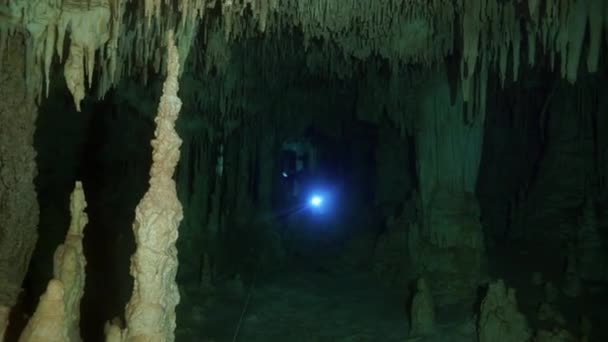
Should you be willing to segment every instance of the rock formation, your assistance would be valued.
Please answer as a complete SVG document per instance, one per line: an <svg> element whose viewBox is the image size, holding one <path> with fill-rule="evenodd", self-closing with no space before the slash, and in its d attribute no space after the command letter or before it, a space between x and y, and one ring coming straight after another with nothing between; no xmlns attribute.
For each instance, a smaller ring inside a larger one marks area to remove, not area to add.
<svg viewBox="0 0 608 342"><path fill-rule="evenodd" d="M424 279L420 278L417 282L417 291L412 301L410 324L410 335L427 335L432 334L435 327L435 310L433 300L429 289Z"/></svg>
<svg viewBox="0 0 608 342"><path fill-rule="evenodd" d="M441 69L437 72L425 75L419 89L421 101L416 107L417 116L415 134L417 153L417 170L420 191L421 211L421 222L410 230L409 243L411 259L419 274L428 279L434 298L439 305L454 303L464 299L472 299L483 276L484 241L479 217L480 211L475 189L483 145L484 109L477 113L464 112L462 92L457 93L455 103L452 103L446 69ZM467 123L463 121L463 116L471 115L471 121Z"/></svg>
<svg viewBox="0 0 608 342"><path fill-rule="evenodd" d="M0 341L4 341L4 338L7 326L9 322L10 308L5 306L1 306L0 309Z"/></svg>
<svg viewBox="0 0 608 342"><path fill-rule="evenodd" d="M558 311L554 305L545 302L541 302L538 308L537 315L537 319L540 321L545 321L558 324L559 325L565 325L566 321L565 317Z"/></svg>
<svg viewBox="0 0 608 342"><path fill-rule="evenodd" d="M155 138L152 142L153 150L153 162L150 173L150 188L137 207L133 229L136 239L137 249L132 258L131 273L134 278L133 294L126 308L126 327L121 334L122 341L158 341L169 342L174 341L175 319L175 308L179 301L179 292L175 280L178 263L175 245L178 234L178 227L182 217L182 208L177 196L176 186L173 176L180 154L179 149L181 141L175 130L175 123L182 105L181 100L177 97L179 69L179 54L175 45L173 33L169 32L167 36L168 62L166 77L156 119ZM115 327L110 326L105 329L110 334L108 338L114 339L117 335Z"/></svg>
<svg viewBox="0 0 608 342"><path fill-rule="evenodd" d="M16 304L37 238L38 215L39 211L34 181L37 174L36 153L33 146L37 109L33 97L28 95L25 79L26 67L25 58L27 37L16 32L13 36L0 38L0 123L0 339L7 325L10 308ZM4 44L10 45L10 49L1 49Z"/></svg>
<svg viewBox="0 0 608 342"><path fill-rule="evenodd" d="M551 59L551 66L570 82L577 80L580 65L584 65L589 72L597 72L607 8L604 1L547 0L543 7L539 1L529 1L528 6L517 3L492 0L486 2L437 0L433 2L398 0L386 3L368 0L335 4L330 0L315 0L311 2L265 0L259 1L242 1L224 0L217 2L182 0L172 2L156 0L143 2L137 6L126 6L127 1L93 0L13 0L5 11L9 28L0 30L0 40L16 26L25 28L30 35L28 67L31 71L29 84L37 94L42 88L42 70L48 86L49 72L56 50L61 60L65 38L69 32L69 54L65 62L65 76L77 107L84 96L85 82L90 85L94 67L98 64L99 77L98 96L102 96L122 78L144 70L150 65L159 71L166 57L162 55L164 29L174 29L178 38L181 63L185 60L201 23L213 23L219 28L206 40L219 43L208 45L213 48L193 52L200 55L219 56L219 66L229 57L211 46L218 45L220 51L226 50L223 43L256 33L273 33L299 27L307 46L315 39L330 38L343 57L330 68L337 73L351 62L347 56L362 60L377 55L388 60L392 67L412 63L427 65L438 64L454 50L454 41L462 43L461 73L460 77L464 103L482 96L486 86L483 67L496 64L502 84L507 79L518 80L524 65L536 65L537 51L544 51ZM324 57L336 57L329 48L319 53ZM209 20L214 14L221 16L221 23Z"/></svg>
<svg viewBox="0 0 608 342"><path fill-rule="evenodd" d="M82 246L83 230L88 222L88 218L85 212L86 202L81 182L76 183L70 202L71 222L64 243L57 248L54 260L54 277L50 282L45 293L41 296L39 304L34 314L29 321L18 342L80 342L80 301L84 293L85 271L86 261L83 252Z"/></svg>
<svg viewBox="0 0 608 342"><path fill-rule="evenodd" d="M563 329L556 328L550 331L546 330L541 330L537 332L532 342L577 342L578 340L569 332Z"/></svg>
<svg viewBox="0 0 608 342"><path fill-rule="evenodd" d="M519 312L515 295L515 290L511 288L506 288L502 279L490 284L486 296L482 302L479 317L477 330L479 342L492 342L496 341L507 342L517 342L528 341L531 336L526 319L523 315Z"/></svg>
<svg viewBox="0 0 608 342"><path fill-rule="evenodd" d="M81 182L76 182L75 188L71 196L70 206L71 220L70 226L64 243L57 248L54 258L54 278L61 281L64 287L64 297L67 329L70 342L76 342L80 341L80 301L84 293L86 260L83 251L82 241L84 228L88 222L88 217L84 210L87 204L85 198Z"/></svg>
<svg viewBox="0 0 608 342"><path fill-rule="evenodd" d="M608 256L605 250L603 239L598 230L599 226L595 204L593 200L587 199L584 204L577 236L578 246L578 253L574 252L572 253L579 257L575 259L579 267L580 275L583 279L593 281L603 281L607 279L608 273Z"/></svg>
<svg viewBox="0 0 608 342"><path fill-rule="evenodd" d="M65 288L61 281L53 278L49 283L46 291L41 297L37 309L30 319L21 336L18 342L61 342L70 341L68 327L69 318L66 312L65 301Z"/></svg>

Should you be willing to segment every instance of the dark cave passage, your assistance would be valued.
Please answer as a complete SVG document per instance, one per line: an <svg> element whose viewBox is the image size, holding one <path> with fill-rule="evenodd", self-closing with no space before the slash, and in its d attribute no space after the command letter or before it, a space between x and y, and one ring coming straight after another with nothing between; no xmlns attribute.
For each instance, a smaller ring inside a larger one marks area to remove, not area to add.
<svg viewBox="0 0 608 342"><path fill-rule="evenodd" d="M185 217L180 228L178 284L182 298L177 313L176 340L231 341L236 331L242 340L261 341L281 340L400 341L409 336L407 318L416 279L407 251L413 225L420 217L419 152L413 136L404 133L386 116L376 122L364 121L351 114L352 103L354 94L340 95L333 99L335 107L325 105L328 87L318 92L309 90L307 114L298 121L273 119L261 124L243 123L219 130L185 116L177 123L185 143L175 177ZM74 111L67 92L57 89L42 106L36 137L39 172L37 182L41 212L41 235L26 282L23 312L32 312L51 274L52 253L63 237L69 221L68 196L75 179L83 179L89 219L84 240L87 282L82 303L82 336L88 341L101 340L105 322L120 319L133 287L128 265L135 248L131 230L134 209L147 187L153 125L147 110L154 97L138 104L133 97L147 92L136 89L128 92L115 91L102 102L86 101L82 114ZM493 91L503 94L488 106L477 190L486 251L485 268L489 277L502 278L519 290L520 308L532 318L538 309L537 298L544 296L542 287L530 287L531 275L539 272L553 284L563 283L563 262L568 256L560 239L567 229L545 233L541 247L528 220L548 223L558 218L549 213L546 219L536 217L550 204L543 202L520 202L528 198L546 198L548 184L561 184L563 222L581 222L571 216L585 208L576 186L588 181L580 172L580 183L546 179L551 175L562 177L560 164L550 164L552 136L562 137L572 130L581 148L572 158L592 163L598 148L586 149L597 142L597 126L552 124L559 116L550 101L557 101L552 93L568 88L549 89L537 81L528 88L494 86ZM474 321L461 319L469 314L470 299L437 308L437 336L449 336L454 341L470 341ZM594 322L602 318L594 303L607 299L598 279L590 279L589 290L575 301L566 296L556 304L577 308L565 317L569 330L576 331L580 311ZM603 201L597 201L597 226L605 225ZM598 116L606 107L594 104L593 123L606 122ZM583 88L598 81L591 76L580 83ZM535 319L534 325L550 328L546 320ZM589 101L583 92L571 101ZM541 114L549 116L547 125L539 124ZM323 199L317 206L312 202L314 195ZM325 112L343 112L329 118Z"/></svg>
<svg viewBox="0 0 608 342"><path fill-rule="evenodd" d="M14 50L0 53L6 86L0 83L0 137L0 329L1 341L47 341L32 337L38 332L50 341L173 341L225 342L248 341L338 342L447 341L511 342L608 341L603 309L608 302L608 73L602 34L608 32L590 6L607 7L590 1L552 8L553 0L517 6L492 0L487 12L500 18L478 20L467 1L462 9L451 1L410 12L398 0L394 8L373 5L362 16L346 15L346 26L316 27L329 20L320 12L308 18L302 11L279 20L280 2L263 22L257 2L207 4L209 18L174 16L174 10L139 27L140 16L152 10L136 11L137 4L112 3L111 19L125 24L125 38L115 26L110 34L100 29L96 48L66 44L63 49L81 57L64 62L41 51L29 62ZM49 72L49 92L30 99L20 71L32 62L44 73L26 76L28 82L42 81ZM16 33L5 41L28 51L31 37ZM10 119L9 112L36 108L37 116L25 117ZM80 180L86 202L84 214L78 212L77 193ZM23 237L33 225L27 215L37 217L37 236ZM15 188L32 180L35 190L24 187L22 199ZM55 327L53 332L40 333L39 322ZM28 213L17 209L25 203L39 205ZM69 235L77 224L84 224L84 234ZM159 40L160 33L178 24L178 28ZM378 8L395 16L388 24ZM165 2L157 9L169 10L171 5L184 2ZM549 43L559 36L561 51ZM65 286L53 297L53 285ZM48 72L39 64L48 57ZM568 23L568 35L557 29ZM76 63L86 72L75 75ZM96 2L89 11L103 10ZM22 254L7 256L12 248Z"/></svg>

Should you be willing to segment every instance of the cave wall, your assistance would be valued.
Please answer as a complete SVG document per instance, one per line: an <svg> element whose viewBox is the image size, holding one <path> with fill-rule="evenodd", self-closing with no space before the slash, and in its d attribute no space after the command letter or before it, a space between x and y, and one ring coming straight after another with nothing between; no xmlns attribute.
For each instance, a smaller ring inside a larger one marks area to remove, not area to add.
<svg viewBox="0 0 608 342"><path fill-rule="evenodd" d="M543 118L553 85L555 76L547 73L529 71L527 78L516 83L509 83L502 87L498 78L492 78L489 83L489 96L482 155L479 178L476 187L476 192L479 196L481 209L481 218L486 234L486 241L490 246L505 245L524 234L523 219L524 200L528 194L530 185L537 173L538 164L542 157L543 143L541 134L544 130Z"/></svg>
<svg viewBox="0 0 608 342"><path fill-rule="evenodd" d="M461 90L457 89L456 97L452 97L446 69L440 69L430 73L418 89L417 95L420 100L417 105L415 131L417 177L421 215L417 223L410 227L408 244L411 260L417 274L421 274L431 280L431 287L434 297L438 303L446 304L473 297L484 272L485 249L480 221L480 212L478 200L475 193L483 144L485 112L478 113L475 117L467 117Z"/></svg>
<svg viewBox="0 0 608 342"><path fill-rule="evenodd" d="M598 202L601 212L601 216L604 221L604 227L608 227L608 91L604 89L598 100L598 112L596 124L597 125L596 138L597 143L596 146L597 165L598 187L599 193Z"/></svg>
<svg viewBox="0 0 608 342"><path fill-rule="evenodd" d="M606 96L605 91L596 85L601 81L595 76L586 76L573 85L563 81L558 81L549 100L544 124L543 139L543 149L537 172L534 176L525 205L524 213L525 239L542 239L549 243L558 245L573 237L578 228L582 224L581 219L586 200L597 202L604 190L601 184L601 150L605 149L601 133L602 128L601 123L606 115L605 110L600 106L601 98ZM546 227L552 227L548 235Z"/></svg>
<svg viewBox="0 0 608 342"><path fill-rule="evenodd" d="M395 125L386 118L378 124L378 141L375 153L375 163L376 169L375 180L375 205L377 205L383 217L396 216L400 215L403 203L412 196L412 192L416 186L415 181L415 155L412 153L414 149L413 140L406 136L402 136ZM414 216L409 219L415 220Z"/></svg>
<svg viewBox="0 0 608 342"><path fill-rule="evenodd" d="M11 47L0 54L0 99L0 167L0 307L11 307L16 304L22 288L22 283L30 263L30 259L36 243L38 234L39 209L34 180L38 172L36 164L36 152L34 148L34 136L38 111L33 97L28 93L24 76L26 66L24 58L26 47L26 38L21 34L16 34L7 39ZM0 317L0 340L4 332L4 320L8 317Z"/></svg>

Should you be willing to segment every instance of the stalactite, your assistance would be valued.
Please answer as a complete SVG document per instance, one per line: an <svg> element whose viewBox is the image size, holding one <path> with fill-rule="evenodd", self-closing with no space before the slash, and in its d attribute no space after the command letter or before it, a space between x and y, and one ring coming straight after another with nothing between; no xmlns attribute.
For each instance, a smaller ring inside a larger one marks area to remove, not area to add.
<svg viewBox="0 0 608 342"><path fill-rule="evenodd" d="M571 81L575 79L583 48L583 38L589 21L589 36L587 62L588 71L596 71L601 48L600 37L605 25L602 14L608 10L602 0L575 1L571 0L546 0L543 7L538 0L528 2L529 17L522 27L515 3L496 0L479 1L467 0L456 1L436 0L431 3L423 1L395 0L380 2L370 0L341 2L339 6L330 0L311 0L306 6L299 0L220 1L188 0L169 1L145 0L143 11L125 11L126 0L13 0L10 4L10 25L23 25L30 33L29 88L38 95L39 70L43 70L47 89L53 44L61 60L64 37L68 25L79 28L70 33L73 58L68 57L66 75L77 105L83 95L85 74L91 84L96 52L101 65L97 93L100 98L122 78L145 70L146 66L153 65L157 71L164 65L162 53L162 32L170 27L175 30L183 65L201 23L222 23L223 42L228 44L237 39L253 37L252 25L257 24L257 30L276 37L296 26L302 29L305 43L317 37L322 41L333 41L344 60L354 57L361 60L377 55L384 57L394 66L410 63L437 64L454 49L455 35L454 25L457 15L462 17L462 84L465 103L469 98L480 61L498 62L503 74L511 58L513 80L518 79L521 37L528 37L528 63L533 63L537 50L544 49L553 61L560 56L562 74ZM336 54L324 52L328 68L342 77L351 74L353 69L335 59ZM202 20L215 3L221 10L222 20ZM247 6L252 9L252 18L243 15ZM142 72L144 80L148 73Z"/></svg>
<svg viewBox="0 0 608 342"><path fill-rule="evenodd" d="M69 29L70 33L70 52L65 64L64 74L68 87L74 98L75 105L78 111L80 111L80 103L85 95L85 74L86 76L89 88L93 81L93 71L95 59L95 52L105 44L110 38L109 26L111 14L109 0L102 0L90 1L90 3L83 3L77 0L64 0L61 16L58 25L60 32L64 32ZM63 38L57 42L63 44Z"/></svg>
<svg viewBox="0 0 608 342"><path fill-rule="evenodd" d="M592 73L598 71L598 67L601 44L602 30L605 20L607 24L605 29L608 33L608 22L604 15L604 7L608 9L608 6L605 1L586 1L588 6L589 6L587 10L589 14L589 45L587 63L587 70Z"/></svg>
<svg viewBox="0 0 608 342"><path fill-rule="evenodd" d="M567 28L567 46L561 51L562 55L562 63L566 63L566 67L562 69L566 73L561 75L567 78L572 83L576 82L579 66L579 62L581 58L583 44L587 25L587 14L586 1L577 1L574 6L570 10L566 24L561 26Z"/></svg>

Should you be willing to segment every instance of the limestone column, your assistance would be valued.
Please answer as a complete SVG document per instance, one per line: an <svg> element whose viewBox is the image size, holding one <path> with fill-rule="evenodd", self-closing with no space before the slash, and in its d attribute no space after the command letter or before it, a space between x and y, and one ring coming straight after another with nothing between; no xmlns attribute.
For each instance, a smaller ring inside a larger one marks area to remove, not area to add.
<svg viewBox="0 0 608 342"><path fill-rule="evenodd" d="M178 266L177 251L175 245L178 235L178 226L183 217L182 207L177 196L176 186L173 176L180 154L181 139L175 130L175 125L182 103L178 96L179 55L173 39L173 33L168 33L167 77L165 81L156 119L155 137L152 142L153 152L153 161L150 172L150 187L136 208L133 227L137 248L131 259L131 273L134 278L134 287L132 296L126 308L126 330L121 333L123 341L156 341L171 342L175 340L174 332L176 325L175 309L180 299L178 288L175 280ZM109 328L107 332L116 333L116 328Z"/></svg>
<svg viewBox="0 0 608 342"><path fill-rule="evenodd" d="M0 57L0 201L0 341L5 330L10 309L17 301L36 241L39 212L34 180L37 174L36 161L36 152L33 145L37 110L33 96L29 96L26 88L25 71L25 38L20 34L16 34L8 38L8 48L4 50L5 54Z"/></svg>
<svg viewBox="0 0 608 342"><path fill-rule="evenodd" d="M464 299L474 298L476 288L480 279L483 256L483 243L479 205L475 193L475 189L481 157L483 140L484 118L482 114L466 115L461 91L452 99L445 71L441 69L427 76L416 91L420 92L416 116L415 139L420 208L419 221L410 228L409 250L413 265L420 275L428 279L433 295L439 305L458 302Z"/></svg>
<svg viewBox="0 0 608 342"><path fill-rule="evenodd" d="M88 222L88 216L84 211L87 206L81 182L77 181L70 200L71 223L64 242L57 249L54 256L54 277L49 283L45 292L41 297L37 308L19 338L19 342L80 342L80 304L84 291L86 258L83 253L82 241L84 228Z"/></svg>

